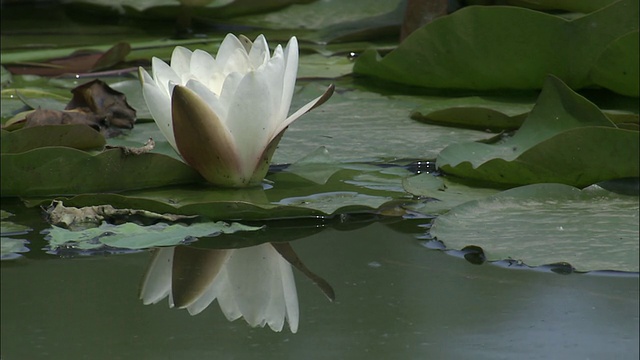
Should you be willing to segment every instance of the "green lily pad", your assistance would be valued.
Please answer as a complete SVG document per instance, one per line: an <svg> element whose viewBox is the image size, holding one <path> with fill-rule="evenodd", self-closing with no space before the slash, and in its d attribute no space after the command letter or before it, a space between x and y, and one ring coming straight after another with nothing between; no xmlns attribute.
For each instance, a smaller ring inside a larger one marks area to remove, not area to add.
<svg viewBox="0 0 640 360"><path fill-rule="evenodd" d="M148 153L139 155L126 155L119 149L106 150L95 155L82 151L65 147L45 147L15 154L1 154L1 171L0 175L2 196L42 196L58 194L73 194L108 191L121 191L127 189L158 187L163 185L192 183L202 181L199 175L192 168L180 161L165 155Z"/></svg>
<svg viewBox="0 0 640 360"><path fill-rule="evenodd" d="M4 66L0 66L0 87L3 89L11 84L12 80L12 75Z"/></svg>
<svg viewBox="0 0 640 360"><path fill-rule="evenodd" d="M299 61L298 78L310 79L311 78L335 78L350 74L353 68L353 61L345 56L334 56L328 57L318 54L312 54L310 55L304 55L300 57Z"/></svg>
<svg viewBox="0 0 640 360"><path fill-rule="evenodd" d="M448 145L438 156L436 163L441 170L447 173L462 177L510 185L543 182L557 182L582 187L602 181L612 179L639 176L639 147L638 132L617 128L597 107L581 96L575 93L557 78L549 76L538 102L521 128L514 136L488 144L479 142Z"/></svg>
<svg viewBox="0 0 640 360"><path fill-rule="evenodd" d="M639 247L639 202L637 196L617 195L595 186L580 190L570 186L558 184L536 184L511 189L486 198L465 203L436 218L431 229L431 235L442 241L448 248L459 249L469 245L476 245L483 249L488 260L517 259L531 266L563 262L568 262L579 271L602 270L639 271L638 251Z"/></svg>
<svg viewBox="0 0 640 360"><path fill-rule="evenodd" d="M423 173L415 176L404 178L402 184L405 190L415 196L426 198L426 200L407 205L406 208L427 215L436 215L444 213L454 207L466 202L483 198L498 193L500 190L475 186L471 187L455 181L447 177L437 177L427 173Z"/></svg>
<svg viewBox="0 0 640 360"><path fill-rule="evenodd" d="M234 22L266 28L273 29L325 29L330 26L364 20L386 14L393 11L401 1L399 0L382 1L356 0L345 1L341 0L325 0L310 2L306 4L293 5L278 11L243 17L234 19Z"/></svg>
<svg viewBox="0 0 640 360"><path fill-rule="evenodd" d="M82 250L92 250L106 246L125 249L142 249L160 246L169 246L181 244L187 239L192 237L213 236L223 233L227 234L239 231L255 231L261 229L261 227L248 226L236 223L229 224L222 222L209 222L205 223L198 223L187 226L178 224L172 225L161 223L149 226L141 226L134 223L127 223L119 225L112 225L104 223L100 227L86 229L81 231L73 231L54 226L49 230L46 238L49 242L49 247L54 251L62 247L69 247Z"/></svg>
<svg viewBox="0 0 640 360"><path fill-rule="evenodd" d="M502 89L538 89L542 87L545 77L551 73L565 81L571 88L578 89L592 85L589 74L596 64L597 58L594 54L601 54L611 43L621 36L638 29L638 2L634 0L622 0L602 9L571 21L552 15L517 7L489 6L467 7L432 22L414 32L396 49L383 58L375 51L367 51L358 58L354 67L354 73L371 76L393 82L430 88L487 90ZM630 76L625 80L637 83L637 78L632 80Z"/></svg>
<svg viewBox="0 0 640 360"><path fill-rule="evenodd" d="M292 124L285 133L274 155L273 164L294 163L304 154L308 154L322 146L326 147L334 160L338 162L348 162L385 161L399 159L434 159L440 150L455 141L487 139L493 135L484 132L459 128L455 129L416 122L409 117L409 111L429 100L443 100L439 97L397 95L387 96L355 89L351 83L342 84L337 82L336 91L330 100L319 108L306 114L300 119ZM313 83L304 85L294 96L291 108L296 109L321 94L323 84Z"/></svg>
<svg viewBox="0 0 640 360"><path fill-rule="evenodd" d="M613 3L619 0L512 0L508 2L513 5L528 7L541 10L564 10L573 12L588 13L600 9Z"/></svg>
<svg viewBox="0 0 640 360"><path fill-rule="evenodd" d="M462 127L488 131L514 130L520 127L534 106L537 93L529 95L518 94L499 96L490 95L454 98L427 101L412 112L411 117L422 122L447 126ZM619 126L623 124L632 125L638 123L638 109L622 108L618 110L612 110L602 109L603 113L613 122ZM588 97L595 101L602 97L598 94Z"/></svg>
<svg viewBox="0 0 640 360"><path fill-rule="evenodd" d="M350 165L351 169L339 169L323 184L317 184L292 173L282 171L268 175L265 187L253 187L238 189L217 188L206 184L132 191L120 193L83 194L68 198L55 197L61 200L68 206L81 207L108 204L117 209L131 209L151 211L160 214L197 215L216 220L257 220L324 217L347 213L372 213L412 201L402 187L402 179L412 173L400 168L394 173L387 169L374 166L361 166L362 170L355 170L356 166ZM27 203L30 207L49 203L51 199L33 199ZM363 182L363 175L368 175Z"/></svg>
<svg viewBox="0 0 640 360"><path fill-rule="evenodd" d="M97 131L87 125L71 124L66 125L47 125L30 127L10 132L2 130L1 135L1 153L19 153L42 147L61 146L83 150L101 148L106 144L104 137Z"/></svg>
<svg viewBox="0 0 640 360"><path fill-rule="evenodd" d="M458 126L483 130L511 130L519 128L535 104L535 95L529 96L479 96L449 99L439 102L428 102L414 110L411 115L413 119L430 123L452 126Z"/></svg>
<svg viewBox="0 0 640 360"><path fill-rule="evenodd" d="M639 59L639 31L637 30L624 35L612 42L600 56L595 66L592 71L591 76L594 82L623 95L637 97L639 96L640 70L638 69Z"/></svg>

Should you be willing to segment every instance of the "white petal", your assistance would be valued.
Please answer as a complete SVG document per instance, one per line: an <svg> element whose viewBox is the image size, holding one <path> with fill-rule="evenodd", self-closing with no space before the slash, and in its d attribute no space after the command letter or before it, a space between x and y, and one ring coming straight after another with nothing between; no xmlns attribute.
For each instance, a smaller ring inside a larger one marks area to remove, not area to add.
<svg viewBox="0 0 640 360"><path fill-rule="evenodd" d="M160 88L163 91L170 97L170 93L168 89L168 85L171 80L176 83L180 83L181 79L170 66L158 58L154 57L152 60L152 69L153 77Z"/></svg>
<svg viewBox="0 0 640 360"><path fill-rule="evenodd" d="M212 110L217 114L220 119L225 119L227 114L227 106L222 104L219 98L206 86L198 80L189 80L185 86L190 89L197 93L200 98L211 107Z"/></svg>
<svg viewBox="0 0 640 360"><path fill-rule="evenodd" d="M240 50L246 54L247 53L243 45L240 41L236 36L232 34L228 34L223 41L220 46L216 56L216 60L220 66L224 66L229 60L232 55L238 50Z"/></svg>
<svg viewBox="0 0 640 360"><path fill-rule="evenodd" d="M292 123L306 113L319 106L325 102L331 97L333 93L335 88L333 84L328 87L324 94L316 98L299 109L293 114L289 116L286 120L279 124L273 133L276 134L271 138L274 139L282 132Z"/></svg>
<svg viewBox="0 0 640 360"><path fill-rule="evenodd" d="M190 70L192 53L189 49L181 46L177 46L172 52L171 63L171 67L175 72L178 76L183 77L184 74L190 74Z"/></svg>
<svg viewBox="0 0 640 360"><path fill-rule="evenodd" d="M243 78L243 75L236 73L232 73L224 79L224 83L221 89L220 93L219 98L224 107L228 110L229 107L234 100L238 86ZM221 119L226 125L229 117L226 117Z"/></svg>
<svg viewBox="0 0 640 360"><path fill-rule="evenodd" d="M209 87L213 91L219 94L219 90L222 86L222 82L217 88L211 87L211 82L214 78L214 74L221 71L218 67L216 60L207 52L200 50L195 50L191 58L190 70L194 78L197 79Z"/></svg>
<svg viewBox="0 0 640 360"><path fill-rule="evenodd" d="M285 119L288 114L294 92L297 75L299 54L298 45L296 37L292 37L289 41L284 51L283 55L285 63L285 67L283 79L283 83L282 98L280 107L281 111L279 115L280 118Z"/></svg>
<svg viewBox="0 0 640 360"><path fill-rule="evenodd" d="M158 127L163 135L174 149L178 152L175 140L173 129L171 113L171 102L170 98L164 89L160 89L156 83L149 81L146 76L142 88L143 92L143 96L151 114Z"/></svg>
<svg viewBox="0 0 640 360"><path fill-rule="evenodd" d="M149 266L145 275L140 293L140 297L145 305L157 303L168 295L169 295L171 287L171 278L173 255L173 247L169 247L165 248L159 248L154 250L152 262Z"/></svg>
<svg viewBox="0 0 640 360"><path fill-rule="evenodd" d="M282 110L283 84L285 73L285 63L281 46L278 45L272 58L260 68L256 72L260 74L264 73L266 80L270 87L270 89L267 95L271 98L273 112L270 117L270 121L269 125L270 133L274 131L282 121L284 121L288 112L288 108Z"/></svg>
<svg viewBox="0 0 640 360"><path fill-rule="evenodd" d="M229 57L226 62L218 62L222 67L222 74L227 75L236 72L243 74L247 73L253 69L249 60L249 56L244 49L236 49Z"/></svg>
<svg viewBox="0 0 640 360"><path fill-rule="evenodd" d="M270 125L274 110L272 100L269 94L271 88L267 78L263 73L249 72L240 82L233 97L227 113L226 125L235 141L243 175L250 178L270 140L271 129Z"/></svg>
<svg viewBox="0 0 640 360"><path fill-rule="evenodd" d="M250 63L254 69L259 67L262 64L266 62L270 59L269 49L268 44L264 36L265 35L259 35L254 41L249 54Z"/></svg>

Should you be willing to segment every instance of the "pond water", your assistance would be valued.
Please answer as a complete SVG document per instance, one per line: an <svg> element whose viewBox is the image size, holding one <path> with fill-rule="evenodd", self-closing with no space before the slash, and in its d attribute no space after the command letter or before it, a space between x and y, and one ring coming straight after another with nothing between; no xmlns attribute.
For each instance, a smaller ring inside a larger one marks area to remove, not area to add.
<svg viewBox="0 0 640 360"><path fill-rule="evenodd" d="M2 262L1 301L2 331L1 351L4 359L139 359L278 358L384 358L493 359L508 358L531 359L563 358L570 359L636 359L638 355L638 279L636 274L578 274L562 275L546 271L507 268L490 264L474 265L460 257L429 249L418 239L423 230L419 225L429 220L338 222L313 226L308 237L300 230L289 230L304 236L290 243L298 256L310 270L327 281L335 290L335 302L330 302L312 282L299 271L294 270L299 301L300 319L298 333L292 334L287 326L279 333L267 328L252 328L241 319L229 323L215 301L198 315L192 316L185 310L169 308L167 298L154 305L144 305L139 298L141 282L152 258L150 251L127 254L83 257L56 256L40 250L46 244L37 230L31 237L31 250L23 259ZM37 223L36 209L16 216ZM220 238L208 238L192 244L203 248ZM264 237L273 231L267 226Z"/></svg>
<svg viewBox="0 0 640 360"><path fill-rule="evenodd" d="M175 253L189 253L181 280L198 284L210 270L199 261L232 244L268 246L268 242L286 241L311 273L293 269L299 307L299 323L295 334L285 322L282 332L248 325L243 318L230 322L216 300L196 316L183 309L171 308L167 297L145 306L140 293L150 287L144 280L154 262L158 250L81 252L73 249L48 251L43 231L48 225L37 207L27 208L19 199L2 197L2 210L15 214L9 220L33 230L16 236L28 240L30 250L17 259L0 262L1 359L291 359L639 359L639 273L603 272L559 274L569 266L531 268L506 261L477 265L478 256L465 259L461 251L441 251L425 236L431 217L407 219L366 214L344 214L330 218L252 222L266 227L256 233L210 236L173 250L173 273L178 270ZM433 171L432 161L442 149L453 143L488 139L494 133L415 122L409 115L427 99L437 105L448 96L401 87L384 89L351 77L353 58L374 43L383 53L396 44L396 34L379 31L388 27L384 19L375 17L392 11L399 1L377 1L316 1L323 13L298 5L264 17L241 17L227 24L204 23L207 36L199 34L198 46L213 52L227 31L245 30L253 37L263 30L273 41L285 42L292 35L299 36L302 51L298 86L293 101L294 110L322 93L331 81L338 86L332 100L289 128L273 158L283 169L323 147L329 150L328 167L349 164L352 178L336 180L342 187L313 188L307 183L296 183L285 170L277 173L268 194L280 191L276 200L258 191L257 204L308 202L307 192L318 195L359 187L363 193L387 191L379 197L409 197L398 176ZM157 18L117 17L114 12L96 13L94 8L64 7L57 2L39 1L37 6L17 6L2 8L2 56L13 55L21 62L30 54L29 62L69 54L73 49L99 45L104 50L125 39L133 46L126 66L148 65L152 55L168 59L175 44L194 44L174 39L174 13ZM138 146L152 136L157 142L155 152L177 156L150 119L134 72L118 77L107 71L103 79L127 95L129 103L137 106L139 121L125 139L110 139L110 144ZM61 94L69 99L71 89L89 80L83 76L71 77L14 76L11 85L33 99L60 105L51 95ZM2 116L5 121L26 106L7 89L3 93ZM373 25L349 42L343 31L368 16ZM257 265L255 274L245 273L248 282L258 286L266 276ZM465 189L488 197L494 189ZM261 306L262 297L243 299ZM203 193L189 197L180 192L187 204ZM323 293L333 292L336 298L331 302ZM358 10L340 10L338 3ZM527 99L537 93L516 93ZM242 220L242 207L233 218ZM385 172L380 165L394 165Z"/></svg>

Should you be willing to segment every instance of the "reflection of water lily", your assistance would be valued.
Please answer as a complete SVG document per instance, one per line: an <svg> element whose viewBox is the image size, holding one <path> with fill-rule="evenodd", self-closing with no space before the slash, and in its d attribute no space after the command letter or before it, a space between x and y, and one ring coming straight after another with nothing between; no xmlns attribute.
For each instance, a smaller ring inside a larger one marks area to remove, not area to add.
<svg viewBox="0 0 640 360"><path fill-rule="evenodd" d="M140 296L144 304L157 303L168 295L170 307L186 308L191 315L198 314L216 299L226 317L231 321L242 317L252 326L268 326L275 331L281 331L286 319L292 332L297 332L299 317L298 299L291 265L268 243L256 246L237 249L207 250L182 247L157 249L153 260L146 274Z"/></svg>
<svg viewBox="0 0 640 360"><path fill-rule="evenodd" d="M274 151L285 129L294 121L304 114L325 101L332 95L333 87L329 88L325 94L315 99L287 117L294 90L298 65L298 44L294 36L283 50L278 44L272 56L264 36L258 36L254 42L228 34L221 44L215 59L209 54L201 50L191 51L182 47L176 47L172 55L170 66L155 57L152 61L152 78L144 69L140 69L144 98L156 123L171 145L176 149L186 162L195 168L206 179L215 185L238 187L258 184L264 178Z"/></svg>

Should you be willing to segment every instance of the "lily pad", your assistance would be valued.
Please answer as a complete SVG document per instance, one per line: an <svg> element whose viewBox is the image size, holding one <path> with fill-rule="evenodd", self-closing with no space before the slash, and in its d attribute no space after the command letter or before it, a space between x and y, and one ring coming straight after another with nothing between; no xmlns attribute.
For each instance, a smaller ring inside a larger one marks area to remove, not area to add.
<svg viewBox="0 0 640 360"><path fill-rule="evenodd" d="M590 76L594 82L621 94L628 96L638 97L640 94L639 88L640 78L640 70L638 69L639 59L639 31L637 30L624 35L612 42L600 56Z"/></svg>
<svg viewBox="0 0 640 360"><path fill-rule="evenodd" d="M273 164L294 163L304 154L308 154L322 146L326 147L334 160L341 162L387 161L397 159L434 159L440 151L450 143L464 139L471 141L489 138L491 134L474 130L449 128L416 122L408 117L408 112L430 99L442 100L442 98L420 96L398 95L387 96L355 89L352 84L347 82L343 85L338 81L335 93L329 101L315 111L305 114L302 118L291 125L280 142L274 155ZM294 94L292 108L297 108L320 94L322 84L307 84Z"/></svg>
<svg viewBox="0 0 640 360"><path fill-rule="evenodd" d="M637 196L618 195L594 186L582 190L562 184L534 184L505 191L486 198L465 203L438 217L431 228L431 234L444 243L448 248L459 249L469 245L481 246L488 260L517 259L531 266L563 262L568 262L579 271L602 270L639 271L638 253L639 249L639 202Z"/></svg>
<svg viewBox="0 0 640 360"><path fill-rule="evenodd" d="M411 115L413 119L430 123L484 130L488 129L493 131L504 130L511 130L519 128L535 104L535 94L531 96L479 96L449 99L439 102L428 102L414 110Z"/></svg>
<svg viewBox="0 0 640 360"><path fill-rule="evenodd" d="M426 173L404 178L402 184L405 190L413 195L427 199L405 206L409 209L427 215L437 215L445 212L456 206L466 202L483 198L498 193L500 190L489 188L484 188L477 185L471 187L455 181L447 177L437 177L431 174Z"/></svg>
<svg viewBox="0 0 640 360"><path fill-rule="evenodd" d="M42 196L58 194L73 194L147 188L173 184L182 184L202 181L199 175L192 168L180 161L165 155L149 153L138 155L126 155L119 149L105 150L95 155L82 151L65 147L45 147L15 154L1 154L1 171L0 175L2 196Z"/></svg>
<svg viewBox="0 0 640 360"><path fill-rule="evenodd" d="M521 128L514 136L488 144L477 142L450 145L438 155L437 165L442 171L458 176L508 185L544 182L557 182L582 187L602 181L612 179L639 176L639 147L638 132L617 128L597 107L581 96L575 93L557 78L549 76L538 102Z"/></svg>
<svg viewBox="0 0 640 360"><path fill-rule="evenodd" d="M2 130L1 137L1 153L19 153L42 147L61 146L83 150L100 148L104 146L106 142L103 136L97 131L86 125L71 124L67 125L46 125L23 128L12 132Z"/></svg>
<svg viewBox="0 0 640 360"><path fill-rule="evenodd" d="M565 81L571 88L577 89L593 85L588 73L596 66L597 57L593 54L600 54L614 41L624 34L638 30L638 2L634 0L622 0L602 9L571 21L549 14L516 7L500 6L487 6L467 7L432 22L412 33L398 48L382 58L376 51L367 51L358 58L354 67L354 73L371 76L393 82L430 88L487 90L502 89L538 89L542 87L545 77L551 73ZM625 81L638 82L629 76Z"/></svg>
<svg viewBox="0 0 640 360"><path fill-rule="evenodd" d="M262 187L252 187L240 189L217 188L206 184L133 191L119 193L83 194L68 198L56 197L69 206L82 207L109 204L117 209L133 209L150 211L161 214L197 215L216 220L266 220L271 219L327 217L347 213L376 213L380 210L413 201L401 187L402 179L411 173L404 169L395 174L389 173L389 169L380 168L375 166L362 166L363 170L354 170L355 166L351 165L352 169L341 169L331 176L325 184L318 185L295 174L283 171L268 175L266 184ZM30 207L49 203L50 199L34 199L28 202ZM366 174L372 175L366 178L367 182L353 181Z"/></svg>
<svg viewBox="0 0 640 360"><path fill-rule="evenodd" d="M206 223L198 223L187 226L178 224L170 225L161 223L149 226L141 226L134 223L127 223L119 225L112 225L104 223L100 227L86 229L81 231L74 231L54 226L48 230L46 238L49 242L50 249L54 251L62 247L69 247L82 250L92 250L106 246L113 248L134 249L142 249L160 246L169 246L184 243L186 239L205 236L214 236L223 233L227 234L239 231L255 231L261 229L261 227L248 226L236 223L229 224L222 222L208 222Z"/></svg>

